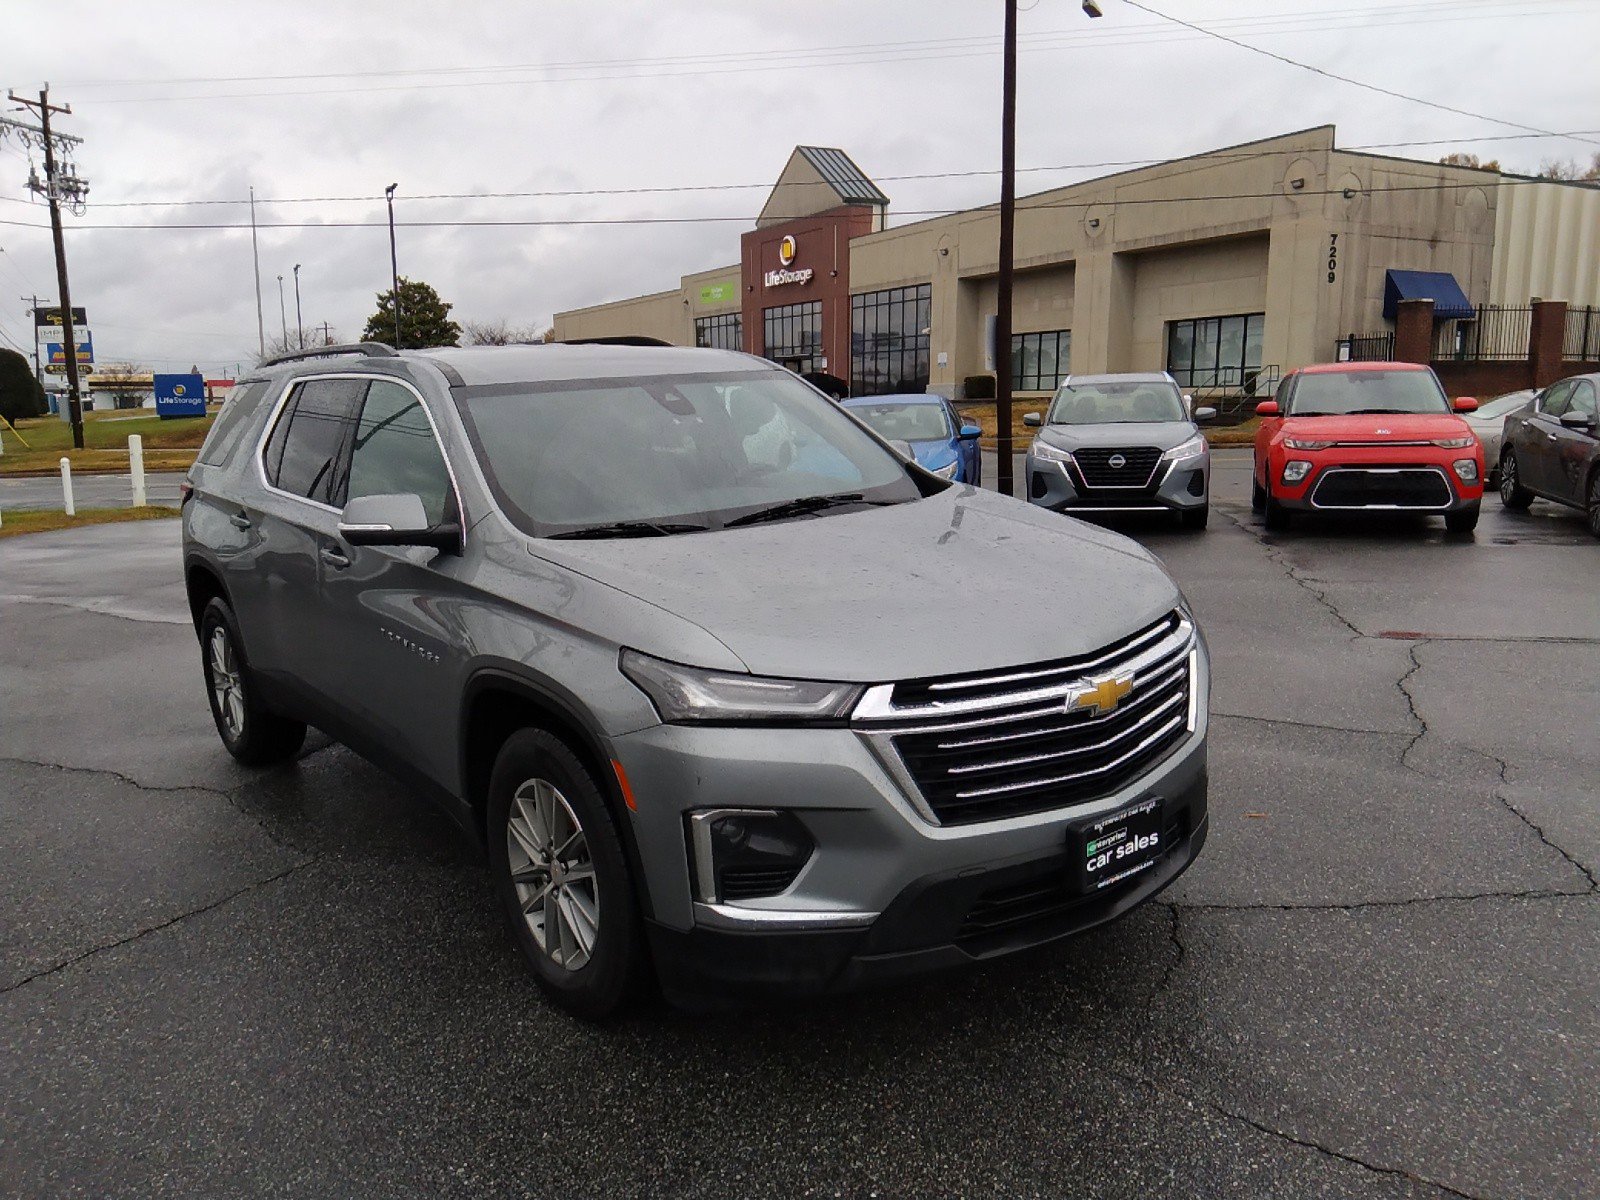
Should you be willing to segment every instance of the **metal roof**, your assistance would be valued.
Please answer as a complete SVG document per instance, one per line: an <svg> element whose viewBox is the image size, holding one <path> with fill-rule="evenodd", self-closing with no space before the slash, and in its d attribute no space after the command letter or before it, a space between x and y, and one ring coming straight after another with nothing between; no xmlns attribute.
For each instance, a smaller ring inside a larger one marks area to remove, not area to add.
<svg viewBox="0 0 1600 1200"><path fill-rule="evenodd" d="M466 386L613 378L715 374L761 370L782 371L772 363L742 353L704 348L609 345L571 345L557 344L404 350L402 358L422 358L451 369Z"/></svg>
<svg viewBox="0 0 1600 1200"><path fill-rule="evenodd" d="M797 146L797 150L819 173L844 202L888 205L889 199L862 171L845 152L840 149L810 146Z"/></svg>

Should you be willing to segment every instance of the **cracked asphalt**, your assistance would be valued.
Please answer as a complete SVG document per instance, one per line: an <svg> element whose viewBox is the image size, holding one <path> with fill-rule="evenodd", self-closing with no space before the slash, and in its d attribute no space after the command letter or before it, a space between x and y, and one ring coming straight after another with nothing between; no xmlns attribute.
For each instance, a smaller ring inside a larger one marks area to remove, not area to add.
<svg viewBox="0 0 1600 1200"><path fill-rule="evenodd" d="M165 522L19 537L0 550L0 1193L22 1196L611 1196L1592 1197L1600 1192L1600 552L1575 515L1544 505L1511 515L1490 500L1475 539L1424 524L1337 523L1269 537L1247 510L1248 454L1218 454L1212 530L1194 538L1155 524L1123 527L1163 556L1195 605L1213 647L1212 835L1197 865L1154 904L1066 945L894 991L707 1020L651 1008L612 1028L582 1026L544 1007L503 934L482 863L443 817L343 748L314 737L296 765L256 774L233 765L212 733L178 581L175 525Z"/></svg>

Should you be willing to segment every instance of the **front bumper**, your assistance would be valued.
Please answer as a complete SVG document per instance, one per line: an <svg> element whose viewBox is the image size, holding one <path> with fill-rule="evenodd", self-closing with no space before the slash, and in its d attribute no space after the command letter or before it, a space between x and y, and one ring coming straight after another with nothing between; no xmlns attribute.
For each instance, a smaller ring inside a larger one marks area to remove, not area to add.
<svg viewBox="0 0 1600 1200"><path fill-rule="evenodd" d="M1313 469L1305 479L1291 486L1282 481L1283 463L1275 465L1271 490L1272 498L1285 509L1303 512L1349 513L1382 513L1403 512L1421 515L1441 515L1479 506L1484 492L1484 464L1478 464L1478 482L1467 485L1456 475L1449 459L1443 462L1420 459L1395 462L1352 456L1333 461L1317 461L1313 454L1298 454L1296 458L1313 460ZM1387 480L1396 481L1393 493L1384 489ZM1472 457L1457 451L1456 457Z"/></svg>
<svg viewBox="0 0 1600 1200"><path fill-rule="evenodd" d="M1209 453L1175 461L1159 463L1150 482L1139 488L1090 488L1072 468L1058 461L1036 457L1031 451L1025 456L1025 477L1029 502L1055 511L1094 512L1182 512L1206 507L1209 494Z"/></svg>
<svg viewBox="0 0 1600 1200"><path fill-rule="evenodd" d="M1197 705L1192 728L1142 774L1103 797L1071 807L964 825L942 825L931 820L864 736L851 728L657 725L613 740L637 801L629 813L652 917L648 929L660 980L671 998L694 1005L729 993L790 995L841 990L975 961L1060 938L1117 917L1167 886L1197 855L1206 831L1207 666L1203 652L1197 657ZM714 904L695 901L685 814L707 808L789 809L803 822L817 848L795 881L781 895ZM1121 885L1085 899L1069 893L1068 830L1152 797L1160 799L1168 849L1159 862Z"/></svg>

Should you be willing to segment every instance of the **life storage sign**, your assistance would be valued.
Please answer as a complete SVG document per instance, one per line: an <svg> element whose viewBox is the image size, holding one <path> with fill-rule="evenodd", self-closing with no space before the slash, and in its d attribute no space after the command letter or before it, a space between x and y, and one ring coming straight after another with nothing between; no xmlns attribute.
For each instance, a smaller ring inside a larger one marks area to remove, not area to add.
<svg viewBox="0 0 1600 1200"><path fill-rule="evenodd" d="M155 374L152 379L157 413L160 418L202 416L206 414L205 383L203 376L196 374Z"/></svg>

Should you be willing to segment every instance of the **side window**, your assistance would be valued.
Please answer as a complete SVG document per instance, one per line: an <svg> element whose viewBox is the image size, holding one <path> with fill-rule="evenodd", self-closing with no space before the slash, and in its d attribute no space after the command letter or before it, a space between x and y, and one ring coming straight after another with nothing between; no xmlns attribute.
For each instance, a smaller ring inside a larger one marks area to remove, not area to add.
<svg viewBox="0 0 1600 1200"><path fill-rule="evenodd" d="M1284 379L1280 382L1274 399L1279 406L1280 414L1287 414L1290 395L1292 390L1292 376Z"/></svg>
<svg viewBox="0 0 1600 1200"><path fill-rule="evenodd" d="M309 381L296 388L281 414L266 447L264 465L269 482L278 489L324 504L331 504L334 479L346 434L368 382L364 379L323 379Z"/></svg>
<svg viewBox="0 0 1600 1200"><path fill-rule="evenodd" d="M1559 418L1567 409L1573 385L1570 381L1561 381L1549 387L1539 405L1539 412L1553 418Z"/></svg>
<svg viewBox="0 0 1600 1200"><path fill-rule="evenodd" d="M1573 390L1567 412L1584 413L1592 416L1597 415L1597 403L1595 389L1589 381L1580 381Z"/></svg>
<svg viewBox="0 0 1600 1200"><path fill-rule="evenodd" d="M220 465L228 460L248 420L256 411L269 386L268 381L255 381L238 385L230 394L212 425L198 455L198 462L207 465Z"/></svg>
<svg viewBox="0 0 1600 1200"><path fill-rule="evenodd" d="M421 497L431 524L442 523L454 499L448 470L419 397L406 388L383 380L371 383L356 429L345 500L377 494L415 494Z"/></svg>

